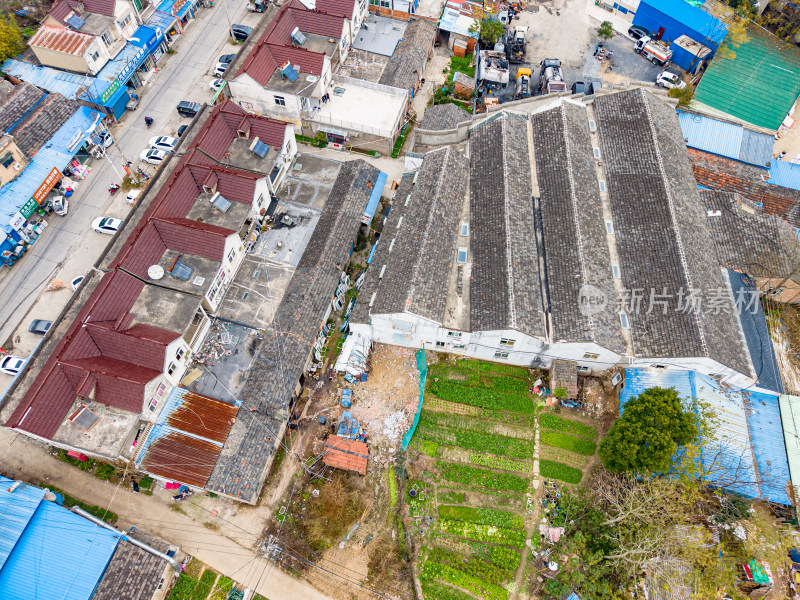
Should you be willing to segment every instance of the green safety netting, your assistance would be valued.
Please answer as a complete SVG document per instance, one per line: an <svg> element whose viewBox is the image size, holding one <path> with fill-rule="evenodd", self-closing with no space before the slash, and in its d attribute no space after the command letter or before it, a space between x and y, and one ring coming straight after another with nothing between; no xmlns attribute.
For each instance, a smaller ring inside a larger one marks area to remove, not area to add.
<svg viewBox="0 0 800 600"><path fill-rule="evenodd" d="M427 374L427 365L425 357L424 346L424 347L416 352L416 360L420 375L419 384L420 390L418 406L412 426L403 438L402 448L404 452L407 448L415 431L423 405L424 393Z"/></svg>

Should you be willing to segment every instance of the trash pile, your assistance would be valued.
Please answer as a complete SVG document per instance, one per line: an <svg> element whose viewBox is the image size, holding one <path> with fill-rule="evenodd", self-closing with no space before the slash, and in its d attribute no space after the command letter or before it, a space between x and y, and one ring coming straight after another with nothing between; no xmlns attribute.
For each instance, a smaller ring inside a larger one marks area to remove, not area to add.
<svg viewBox="0 0 800 600"><path fill-rule="evenodd" d="M397 411L392 413L383 420L383 433L389 440L394 441L400 438L408 429L410 425L410 421L405 411Z"/></svg>
<svg viewBox="0 0 800 600"><path fill-rule="evenodd" d="M227 347L238 343L238 337L231 334L226 324L215 320L212 324L206 339L199 352L196 353L194 357L195 362L204 364L209 361L212 366L214 361L222 356L230 356L232 351Z"/></svg>

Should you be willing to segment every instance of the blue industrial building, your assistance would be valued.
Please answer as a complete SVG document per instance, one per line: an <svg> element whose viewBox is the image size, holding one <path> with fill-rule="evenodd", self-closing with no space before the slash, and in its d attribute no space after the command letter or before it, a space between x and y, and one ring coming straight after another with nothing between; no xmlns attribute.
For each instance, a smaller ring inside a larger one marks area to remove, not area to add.
<svg viewBox="0 0 800 600"><path fill-rule="evenodd" d="M117 533L94 523L45 498L45 490L0 476L0 514L4 515L0 523L0 600L34 599L87 600L92 598L121 539Z"/></svg>
<svg viewBox="0 0 800 600"><path fill-rule="evenodd" d="M710 60L727 34L728 26L722 21L703 10L683 0L641 0L632 23L647 28L658 39L671 43L673 53L672 62L686 71L694 71L701 60ZM709 52L700 59L680 45L673 43L684 35L702 47L708 48Z"/></svg>
<svg viewBox="0 0 800 600"><path fill-rule="evenodd" d="M677 114L682 133L688 147L753 165L762 168L768 168L773 158L772 154L774 142L774 138L770 135L754 131L737 124L694 113L679 110Z"/></svg>

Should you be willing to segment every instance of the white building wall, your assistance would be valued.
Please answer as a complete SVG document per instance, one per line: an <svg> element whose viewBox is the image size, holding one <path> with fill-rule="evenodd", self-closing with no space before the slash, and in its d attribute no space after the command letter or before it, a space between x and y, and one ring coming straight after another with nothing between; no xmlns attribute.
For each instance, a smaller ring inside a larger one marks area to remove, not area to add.
<svg viewBox="0 0 800 600"><path fill-rule="evenodd" d="M686 358L643 358L633 359L630 365L632 367L648 367L693 370L705 375L717 377L724 383L743 388L750 388L756 383L753 379L708 357L688 357Z"/></svg>
<svg viewBox="0 0 800 600"><path fill-rule="evenodd" d="M173 341L166 347L164 361L163 371L164 377L171 386L177 386L185 373L187 368L187 364L192 350L182 336Z"/></svg>
<svg viewBox="0 0 800 600"><path fill-rule="evenodd" d="M549 345L545 350L544 355L549 366L556 359L578 362L582 375L597 374L621 364L628 365L627 359L621 355L605 348L593 342L562 342Z"/></svg>
<svg viewBox="0 0 800 600"><path fill-rule="evenodd" d="M282 93L272 93L261 86L246 73L229 82L232 97L242 108L249 112L257 115L264 116L291 123L299 127L301 123L299 97L290 94ZM275 95L282 97L287 105L279 106L275 104Z"/></svg>

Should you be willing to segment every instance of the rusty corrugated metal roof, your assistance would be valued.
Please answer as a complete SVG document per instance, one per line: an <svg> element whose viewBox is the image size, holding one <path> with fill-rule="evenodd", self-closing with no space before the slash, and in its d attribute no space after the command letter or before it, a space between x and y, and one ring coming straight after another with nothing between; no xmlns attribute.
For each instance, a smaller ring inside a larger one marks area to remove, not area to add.
<svg viewBox="0 0 800 600"><path fill-rule="evenodd" d="M155 475L200 488L204 487L223 448L208 441L191 436L175 430L161 429L163 435L150 442L145 455L141 462L141 468L146 471Z"/></svg>
<svg viewBox="0 0 800 600"><path fill-rule="evenodd" d="M165 412L171 408L171 401L173 396L180 398L180 402L176 402L169 413L165 418L165 425L224 445L239 408L234 405L183 389L177 388L170 397L170 404L164 407Z"/></svg>
<svg viewBox="0 0 800 600"><path fill-rule="evenodd" d="M78 56L82 56L93 40L93 36L62 28L45 25L41 27L37 33L29 40L28 44L32 47L36 47Z"/></svg>

